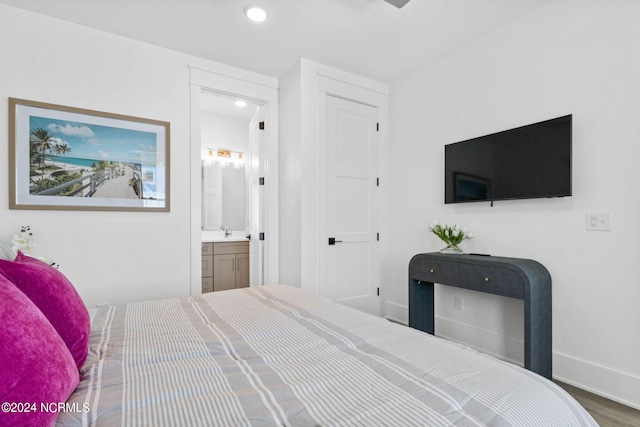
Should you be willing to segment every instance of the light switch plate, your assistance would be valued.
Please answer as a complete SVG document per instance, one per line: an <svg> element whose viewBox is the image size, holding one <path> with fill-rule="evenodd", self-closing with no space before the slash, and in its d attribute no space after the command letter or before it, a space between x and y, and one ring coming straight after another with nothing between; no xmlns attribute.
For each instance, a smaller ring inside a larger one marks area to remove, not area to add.
<svg viewBox="0 0 640 427"><path fill-rule="evenodd" d="M611 231L611 214L607 212L587 212L586 217L586 231Z"/></svg>

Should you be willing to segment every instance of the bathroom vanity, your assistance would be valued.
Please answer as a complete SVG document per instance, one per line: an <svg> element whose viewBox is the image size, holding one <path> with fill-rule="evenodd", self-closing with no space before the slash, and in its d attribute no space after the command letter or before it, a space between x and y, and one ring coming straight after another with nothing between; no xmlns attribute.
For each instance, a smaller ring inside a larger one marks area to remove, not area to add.
<svg viewBox="0 0 640 427"><path fill-rule="evenodd" d="M247 287L249 286L249 273L250 269L249 258L249 242L247 238L233 237L216 237L208 238L203 233L202 248L202 293Z"/></svg>

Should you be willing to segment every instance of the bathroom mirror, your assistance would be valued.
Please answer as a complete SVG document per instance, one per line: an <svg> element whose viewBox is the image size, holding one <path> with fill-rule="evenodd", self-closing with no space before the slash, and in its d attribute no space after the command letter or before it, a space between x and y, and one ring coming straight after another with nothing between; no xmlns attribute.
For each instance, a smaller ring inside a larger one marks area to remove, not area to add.
<svg viewBox="0 0 640 427"><path fill-rule="evenodd" d="M231 230L245 230L245 168L237 168L232 165L224 166L219 163L206 164L203 160L202 165L202 230L219 230L222 226L226 226Z"/></svg>

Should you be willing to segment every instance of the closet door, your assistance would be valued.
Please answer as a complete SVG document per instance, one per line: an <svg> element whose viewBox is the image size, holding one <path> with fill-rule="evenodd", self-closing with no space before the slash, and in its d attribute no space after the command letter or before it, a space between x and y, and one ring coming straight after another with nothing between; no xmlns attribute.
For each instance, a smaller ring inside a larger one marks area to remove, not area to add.
<svg viewBox="0 0 640 427"><path fill-rule="evenodd" d="M327 164L328 168L327 187L327 229L329 234L327 261L328 296L333 300L373 314L379 314L379 303L377 295L378 278L377 219L377 167L378 163L377 108L337 97L327 96Z"/></svg>

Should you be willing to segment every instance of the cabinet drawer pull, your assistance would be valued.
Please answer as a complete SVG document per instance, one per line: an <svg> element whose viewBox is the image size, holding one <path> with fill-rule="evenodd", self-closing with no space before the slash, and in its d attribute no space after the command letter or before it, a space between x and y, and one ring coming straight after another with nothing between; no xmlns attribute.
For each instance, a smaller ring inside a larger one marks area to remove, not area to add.
<svg viewBox="0 0 640 427"><path fill-rule="evenodd" d="M433 269L432 267L430 270L430 273L434 273L435 271L434 267Z"/></svg>
<svg viewBox="0 0 640 427"><path fill-rule="evenodd" d="M485 277L484 280L486 282L490 281L489 280L489 277Z"/></svg>

